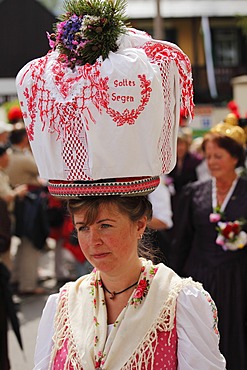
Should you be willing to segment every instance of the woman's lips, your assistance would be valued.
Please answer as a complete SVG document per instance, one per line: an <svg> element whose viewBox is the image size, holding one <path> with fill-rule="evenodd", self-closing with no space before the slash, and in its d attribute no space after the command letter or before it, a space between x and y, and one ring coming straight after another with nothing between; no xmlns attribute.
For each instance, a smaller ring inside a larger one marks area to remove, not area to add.
<svg viewBox="0 0 247 370"><path fill-rule="evenodd" d="M104 258L110 254L106 252L107 253L101 253L93 254L92 257L96 259Z"/></svg>

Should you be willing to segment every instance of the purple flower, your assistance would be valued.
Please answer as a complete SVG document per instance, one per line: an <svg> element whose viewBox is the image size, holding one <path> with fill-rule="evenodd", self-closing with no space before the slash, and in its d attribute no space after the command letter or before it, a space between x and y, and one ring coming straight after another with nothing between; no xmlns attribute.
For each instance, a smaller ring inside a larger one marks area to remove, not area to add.
<svg viewBox="0 0 247 370"><path fill-rule="evenodd" d="M77 16L78 15L73 15L67 20L62 22L57 25L58 37L60 41L64 44L64 46L70 50L73 50L78 43L78 40L75 40L75 34L78 33L80 34L80 29L82 22L82 18Z"/></svg>

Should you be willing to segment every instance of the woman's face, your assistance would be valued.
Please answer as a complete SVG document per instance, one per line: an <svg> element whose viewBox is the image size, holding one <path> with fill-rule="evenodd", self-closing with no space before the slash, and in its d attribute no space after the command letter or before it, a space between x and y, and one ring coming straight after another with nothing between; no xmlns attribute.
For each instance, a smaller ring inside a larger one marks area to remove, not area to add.
<svg viewBox="0 0 247 370"><path fill-rule="evenodd" d="M85 211L81 211L74 215L74 221L78 236L78 240L81 248L85 256L92 265L102 272L109 273L119 273L124 269L130 267L132 263L136 263L138 256L137 250L138 240L145 230L146 224L146 217L136 222L132 222L127 215L120 213L117 206L113 204L106 205L101 205L95 222L91 225L85 225Z"/></svg>
<svg viewBox="0 0 247 370"><path fill-rule="evenodd" d="M231 156L231 154L226 150L220 147L215 143L211 141L208 141L205 146L205 157L207 162L208 168L212 176L216 178L221 178L226 179L231 175L235 173L235 168L237 164L238 160L237 158Z"/></svg>

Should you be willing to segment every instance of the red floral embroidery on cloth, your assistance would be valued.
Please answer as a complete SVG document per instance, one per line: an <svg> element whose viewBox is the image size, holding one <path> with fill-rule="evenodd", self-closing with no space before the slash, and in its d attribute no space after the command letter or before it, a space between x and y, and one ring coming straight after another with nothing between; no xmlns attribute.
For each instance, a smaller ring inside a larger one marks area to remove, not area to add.
<svg viewBox="0 0 247 370"><path fill-rule="evenodd" d="M81 76L80 74L72 78L73 77L67 77L66 79L65 69L63 68L61 63L54 63L51 69L52 70L54 82L60 93L64 98L67 98L74 84L80 80Z"/></svg>
<svg viewBox="0 0 247 370"><path fill-rule="evenodd" d="M135 121L144 109L148 102L150 98L150 96L152 89L150 86L151 85L151 81L147 80L145 75L137 75L140 80L140 87L142 88L141 93L141 97L139 106L135 109L130 110L126 108L121 114L120 112L113 109L108 106L106 108L107 113L112 117L113 121L117 123L117 126L121 126L125 124L126 122L129 124L133 124L136 122Z"/></svg>
<svg viewBox="0 0 247 370"><path fill-rule="evenodd" d="M68 169L68 175L67 180L72 180L77 177L87 180L91 180L82 169L88 160L88 154L86 148L85 127L87 131L89 126L89 121L96 123L92 113L88 108L88 103L91 102L100 113L102 108L106 105L109 98L107 94L108 86L108 78L100 78L99 65L97 62L94 66L87 65L78 69L78 73L74 76L65 77L65 70L57 60L53 59L51 68L53 81L58 93L64 99L57 99L51 92L51 90L47 84L45 73L50 54L49 52L46 56L30 64L29 70L24 74L20 85L26 77L27 72L31 72L32 88L25 87L24 94L27 105L27 111L23 111L23 116L31 121L29 125L26 125L27 133L30 141L34 140L34 127L41 119L42 127L42 131L46 130L51 134L56 134L56 140L62 140L63 145L62 152L63 159ZM81 78L89 82L81 87L80 93L73 93L72 89ZM69 95L70 97L69 101L64 101ZM23 101L19 103L24 107Z"/></svg>
<svg viewBox="0 0 247 370"><path fill-rule="evenodd" d="M146 55L154 62L163 64L166 58L168 62L169 61L174 60L177 66L179 72L180 78L181 94L181 98L182 108L184 108L184 112L185 116L192 114L194 105L193 100L193 89L191 69L191 64L188 56L178 49L176 49L172 46L165 44L148 42L141 47L141 48L145 50ZM163 93L168 92L165 89Z"/></svg>
<svg viewBox="0 0 247 370"><path fill-rule="evenodd" d="M45 130L49 133L56 136L56 140L62 140L63 147L61 151L64 162L68 169L68 173L67 180L73 180L76 178L90 179L82 169L88 161L88 155L86 135L86 130L89 130L89 122L96 123L94 116L96 112L101 114L103 108L119 127L127 123L132 125L144 109L150 99L151 87L151 82L147 80L145 75L138 75L140 82L140 103L136 109L125 109L122 113L110 107L108 77L102 78L100 74L101 63L97 62L93 65L88 64L82 67L78 67L74 77L72 72L68 74L68 70L56 59L51 59L49 52L46 56L39 59L30 64L29 68L23 76L20 84L22 85L27 73L31 73L30 78L32 82L31 88L26 87L23 93L26 100L27 107L25 112L23 101L20 101L23 111L23 115L30 123L25 125L30 142L34 140L34 126L40 122L42 125L41 131ZM46 78L47 69L52 77L52 81ZM79 85L82 80L83 84Z"/></svg>

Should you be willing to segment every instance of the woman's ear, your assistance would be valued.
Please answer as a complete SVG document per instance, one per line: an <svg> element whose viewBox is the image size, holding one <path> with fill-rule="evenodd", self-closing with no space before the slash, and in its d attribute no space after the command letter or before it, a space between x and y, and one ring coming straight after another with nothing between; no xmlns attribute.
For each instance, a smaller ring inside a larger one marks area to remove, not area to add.
<svg viewBox="0 0 247 370"><path fill-rule="evenodd" d="M235 163L235 167L236 169L239 165L239 161L240 163L239 158L236 157L235 160L236 160Z"/></svg>
<svg viewBox="0 0 247 370"><path fill-rule="evenodd" d="M139 234L143 234L146 228L147 224L147 216L142 217L140 220L137 221L137 230Z"/></svg>

